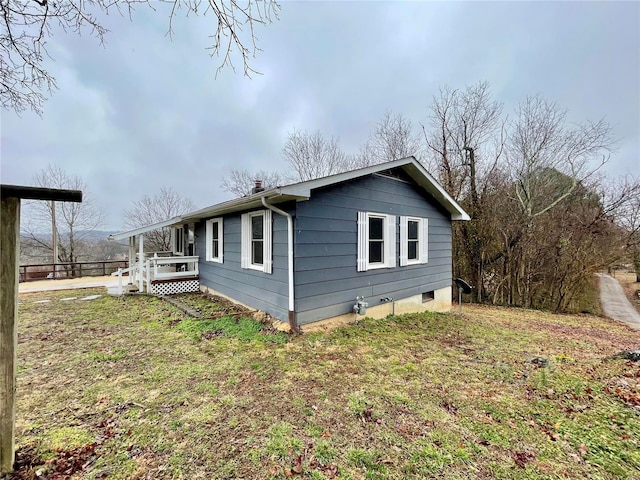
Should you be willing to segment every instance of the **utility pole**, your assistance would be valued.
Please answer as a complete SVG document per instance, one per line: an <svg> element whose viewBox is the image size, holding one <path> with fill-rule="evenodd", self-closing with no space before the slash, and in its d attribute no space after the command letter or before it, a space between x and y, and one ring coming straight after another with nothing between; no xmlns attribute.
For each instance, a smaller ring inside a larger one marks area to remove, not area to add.
<svg viewBox="0 0 640 480"><path fill-rule="evenodd" d="M481 247L479 243L478 236L476 218L478 214L479 206L479 201L476 180L476 172L475 153L474 148L465 145L463 148L467 162L465 165L469 166L470 172L470 186L471 206L468 212L472 218L468 225L463 226L470 234L471 239L472 257L481 260ZM483 266L481 261L479 261L471 282L475 284L477 299L480 303L482 296L482 284Z"/></svg>
<svg viewBox="0 0 640 480"><path fill-rule="evenodd" d="M476 174L475 155L474 148L466 146L462 148L467 154L468 163L467 164L470 168L470 183L472 202L472 210L470 213L472 217L476 207L478 202L478 197L476 181Z"/></svg>

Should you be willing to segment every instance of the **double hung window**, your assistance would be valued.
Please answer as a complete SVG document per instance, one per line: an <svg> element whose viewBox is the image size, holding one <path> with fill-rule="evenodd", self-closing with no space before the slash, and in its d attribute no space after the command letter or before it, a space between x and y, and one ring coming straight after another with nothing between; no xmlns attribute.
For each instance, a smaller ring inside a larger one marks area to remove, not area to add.
<svg viewBox="0 0 640 480"><path fill-rule="evenodd" d="M241 267L247 269L252 269L262 271L265 273L272 273L272 214L270 210L261 210L263 211L251 212L242 214L241 219Z"/></svg>
<svg viewBox="0 0 640 480"><path fill-rule="evenodd" d="M428 219L415 217L401 216L400 219L400 266L428 263Z"/></svg>
<svg viewBox="0 0 640 480"><path fill-rule="evenodd" d="M358 212L358 248L357 271L365 271L380 268L392 268L396 266L396 217L393 215L369 212Z"/></svg>
<svg viewBox="0 0 640 480"><path fill-rule="evenodd" d="M223 219L221 217L206 221L206 260L212 262L223 263Z"/></svg>

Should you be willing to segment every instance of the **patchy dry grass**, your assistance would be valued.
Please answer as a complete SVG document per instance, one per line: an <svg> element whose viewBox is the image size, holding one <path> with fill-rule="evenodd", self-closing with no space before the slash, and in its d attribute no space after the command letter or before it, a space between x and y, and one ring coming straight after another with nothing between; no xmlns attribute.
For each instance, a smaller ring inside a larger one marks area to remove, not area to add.
<svg viewBox="0 0 640 480"><path fill-rule="evenodd" d="M610 358L615 352L640 347L640 335L621 325L590 315L560 316L535 311L466 306L464 316L424 314L365 321L327 333L314 333L295 338L278 336L267 342L254 321L226 316L227 328L188 318L172 305L151 297L101 298L91 301L60 301L68 292L21 295L20 315L17 438L22 469L18 478L35 478L35 473L70 472L58 478L162 479L241 478L264 479L305 478L311 479L500 478L518 479L555 478L633 479L640 477L640 365ZM550 360L547 367L531 361L536 356ZM225 333L206 336L206 331Z"/></svg>

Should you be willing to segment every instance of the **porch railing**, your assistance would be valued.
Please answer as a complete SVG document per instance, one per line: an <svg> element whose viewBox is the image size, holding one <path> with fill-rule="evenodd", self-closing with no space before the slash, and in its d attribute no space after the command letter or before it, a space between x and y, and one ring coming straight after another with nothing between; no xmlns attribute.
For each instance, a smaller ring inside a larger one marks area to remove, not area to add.
<svg viewBox="0 0 640 480"><path fill-rule="evenodd" d="M125 260L104 260L102 261L70 262L22 265L19 266L19 281L24 282L49 279L75 278L89 276L105 276L111 274L119 268L127 267L129 261Z"/></svg>
<svg viewBox="0 0 640 480"><path fill-rule="evenodd" d="M144 275L146 281L150 282L153 280L163 280L181 278L195 276L199 276L199 267L198 256L175 256L173 257L152 257L147 260L146 265L146 271Z"/></svg>
<svg viewBox="0 0 640 480"><path fill-rule="evenodd" d="M162 280L183 279L189 277L198 277L199 273L199 256L176 256L168 257L154 256L143 261L143 268L140 272L139 262L126 269L120 269L111 275L118 275L118 294L123 294L122 276L128 272L130 283L141 285L147 292L151 292L151 282L158 280Z"/></svg>

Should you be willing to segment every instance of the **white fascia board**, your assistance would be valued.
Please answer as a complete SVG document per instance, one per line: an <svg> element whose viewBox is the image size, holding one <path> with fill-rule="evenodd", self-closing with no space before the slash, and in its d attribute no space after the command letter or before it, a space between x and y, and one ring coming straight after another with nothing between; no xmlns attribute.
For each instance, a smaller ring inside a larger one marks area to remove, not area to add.
<svg viewBox="0 0 640 480"><path fill-rule="evenodd" d="M395 160L321 178L298 183L278 188L279 192L283 195L289 195L307 199L311 196L311 190L331 185L387 170L401 168L407 172L415 181L438 201L451 215L452 220L458 220L465 221L470 220L469 216L460 206L446 191L413 156L401 159Z"/></svg>
<svg viewBox="0 0 640 480"><path fill-rule="evenodd" d="M107 238L110 240L120 240L136 236L157 229L174 225L181 223L182 219L181 217L175 217L165 221L147 225L139 228L111 235Z"/></svg>
<svg viewBox="0 0 640 480"><path fill-rule="evenodd" d="M256 208L263 208L262 198L269 199L271 202L278 203L291 200L306 200L309 196L287 191L285 194L283 187L278 187L245 197L238 198L183 215L182 218L185 221L195 221L234 212L250 210Z"/></svg>

